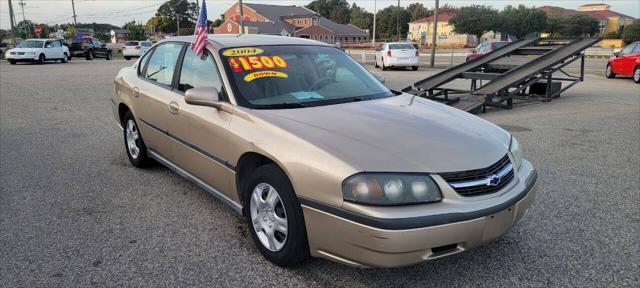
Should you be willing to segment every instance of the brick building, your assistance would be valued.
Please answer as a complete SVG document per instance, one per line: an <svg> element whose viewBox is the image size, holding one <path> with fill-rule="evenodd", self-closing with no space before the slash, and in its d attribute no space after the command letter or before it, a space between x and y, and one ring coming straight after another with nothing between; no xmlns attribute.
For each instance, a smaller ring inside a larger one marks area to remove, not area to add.
<svg viewBox="0 0 640 288"><path fill-rule="evenodd" d="M265 34L298 37L312 39L329 43L341 42L342 43L356 43L367 42L369 38L368 32L350 24L338 24L326 18L307 8L298 6L287 6L260 4L243 3L243 9L245 33L252 34ZM239 5L237 2L224 12L225 21L218 27L214 28L214 34L238 34L240 30L239 19L240 21L240 12Z"/></svg>

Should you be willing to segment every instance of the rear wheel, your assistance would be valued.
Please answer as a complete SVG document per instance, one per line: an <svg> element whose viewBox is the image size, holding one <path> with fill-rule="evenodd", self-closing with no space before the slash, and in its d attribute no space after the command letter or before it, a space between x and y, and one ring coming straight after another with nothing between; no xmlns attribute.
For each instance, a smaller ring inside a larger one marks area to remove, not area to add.
<svg viewBox="0 0 640 288"><path fill-rule="evenodd" d="M112 53L110 50L108 53L107 51L106 60L112 60Z"/></svg>
<svg viewBox="0 0 640 288"><path fill-rule="evenodd" d="M612 67L609 63L606 68L606 71L605 76L608 78L615 78L615 73L613 73L612 68Z"/></svg>
<svg viewBox="0 0 640 288"><path fill-rule="evenodd" d="M633 79L635 83L640 83L640 66L639 66L634 69Z"/></svg>
<svg viewBox="0 0 640 288"><path fill-rule="evenodd" d="M124 140L127 153L129 159L132 165L139 168L148 167L152 160L148 158L146 146L139 131L137 124L130 111L127 111L124 117Z"/></svg>
<svg viewBox="0 0 640 288"><path fill-rule="evenodd" d="M418 70L418 66L413 66L411 67L413 71L417 71Z"/></svg>
<svg viewBox="0 0 640 288"><path fill-rule="evenodd" d="M384 58L381 58L381 63L382 69L383 71L387 70L387 66L386 68L384 61Z"/></svg>
<svg viewBox="0 0 640 288"><path fill-rule="evenodd" d="M16 61L9 61L11 65L15 65L16 63Z"/></svg>
<svg viewBox="0 0 640 288"><path fill-rule="evenodd" d="M376 57L374 62L374 66L375 68L379 68L381 66L379 66L377 61L377 57Z"/></svg>
<svg viewBox="0 0 640 288"><path fill-rule="evenodd" d="M270 164L259 167L250 177L249 182L250 191L245 191L244 203L248 209L244 214L252 237L258 249L266 259L279 266L294 266L305 260L309 254L309 250L304 219L301 206L285 173L274 164Z"/></svg>
<svg viewBox="0 0 640 288"><path fill-rule="evenodd" d="M128 56L123 57L127 60L130 60L132 58Z"/></svg>

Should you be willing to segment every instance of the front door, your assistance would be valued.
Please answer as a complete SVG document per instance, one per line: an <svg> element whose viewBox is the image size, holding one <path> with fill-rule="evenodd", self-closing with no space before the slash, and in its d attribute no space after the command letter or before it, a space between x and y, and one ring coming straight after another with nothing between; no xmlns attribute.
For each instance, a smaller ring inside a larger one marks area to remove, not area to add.
<svg viewBox="0 0 640 288"><path fill-rule="evenodd" d="M187 49L181 69L178 73L179 77L176 92L172 98L173 105L178 109L174 114L169 133L179 140L174 145L175 163L196 177L233 200L238 201L237 196L230 193L231 179L234 179L235 172L226 161L230 160L225 152L229 145L227 131L232 115L228 113L211 107L191 105L185 102L184 93L191 88L202 87L214 87L224 96L222 82L214 58L206 51L202 58L196 56L192 49Z"/></svg>
<svg viewBox="0 0 640 288"><path fill-rule="evenodd" d="M175 92L172 91L172 83L177 61L181 53L185 46L181 43L167 42L156 47L153 52L141 61L139 65L144 65L138 78L132 85L134 106L136 109L134 112L140 130L146 145L151 150L158 153L163 157L169 160L173 161L172 145L175 140L168 133L169 128L174 118L170 110L172 96Z"/></svg>
<svg viewBox="0 0 640 288"><path fill-rule="evenodd" d="M93 40L92 38L92 42L94 46L95 55L98 57L106 57L107 51L106 45L105 45L100 41L99 40L94 38Z"/></svg>

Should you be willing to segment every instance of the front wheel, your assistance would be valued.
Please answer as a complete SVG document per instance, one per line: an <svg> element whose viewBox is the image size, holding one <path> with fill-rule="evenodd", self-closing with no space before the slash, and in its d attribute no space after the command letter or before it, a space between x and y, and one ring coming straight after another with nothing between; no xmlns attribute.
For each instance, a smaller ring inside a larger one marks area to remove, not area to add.
<svg viewBox="0 0 640 288"><path fill-rule="evenodd" d="M128 56L123 57L126 59L124 60L129 60L132 58Z"/></svg>
<svg viewBox="0 0 640 288"><path fill-rule="evenodd" d="M10 61L8 62L12 65L16 65L16 61Z"/></svg>
<svg viewBox="0 0 640 288"><path fill-rule="evenodd" d="M124 117L124 140L127 153L129 159L132 165L139 168L148 167L152 160L148 158L147 149L145 144L139 131L137 124L130 111L127 111Z"/></svg>
<svg viewBox="0 0 640 288"><path fill-rule="evenodd" d="M633 79L635 83L640 83L640 66L639 66L634 69Z"/></svg>
<svg viewBox="0 0 640 288"><path fill-rule="evenodd" d="M609 63L606 68L606 72L605 74L606 78L615 78L615 73L613 73L612 68L612 67Z"/></svg>
<svg viewBox="0 0 640 288"><path fill-rule="evenodd" d="M109 51L108 53L107 51L106 60L112 60L112 52Z"/></svg>
<svg viewBox="0 0 640 288"><path fill-rule="evenodd" d="M68 56L65 52L63 55L63 58L61 60L62 63L68 63Z"/></svg>
<svg viewBox="0 0 640 288"><path fill-rule="evenodd" d="M411 69L412 67L412 71L417 71L418 70L418 66L412 66Z"/></svg>
<svg viewBox="0 0 640 288"><path fill-rule="evenodd" d="M38 63L40 64L44 64L45 60L45 56L44 54L40 54L38 58Z"/></svg>
<svg viewBox="0 0 640 288"><path fill-rule="evenodd" d="M92 50L91 50L87 51L86 61L87 60L93 60L95 56Z"/></svg>
<svg viewBox="0 0 640 288"><path fill-rule="evenodd" d="M258 249L265 258L276 265L288 267L297 265L306 259L309 254L309 250L304 219L301 206L285 173L274 164L269 164L260 167L252 174L248 183L251 190L245 192L244 203L248 209L244 214L252 237Z"/></svg>

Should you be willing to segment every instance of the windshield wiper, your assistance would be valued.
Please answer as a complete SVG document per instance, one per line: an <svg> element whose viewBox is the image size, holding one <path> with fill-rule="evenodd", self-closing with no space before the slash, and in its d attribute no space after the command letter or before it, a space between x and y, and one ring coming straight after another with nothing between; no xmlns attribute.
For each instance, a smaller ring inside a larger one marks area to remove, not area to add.
<svg viewBox="0 0 640 288"><path fill-rule="evenodd" d="M289 103L280 103L272 104L256 105L256 109L277 109L296 108L304 108L309 106L299 102L291 102Z"/></svg>

